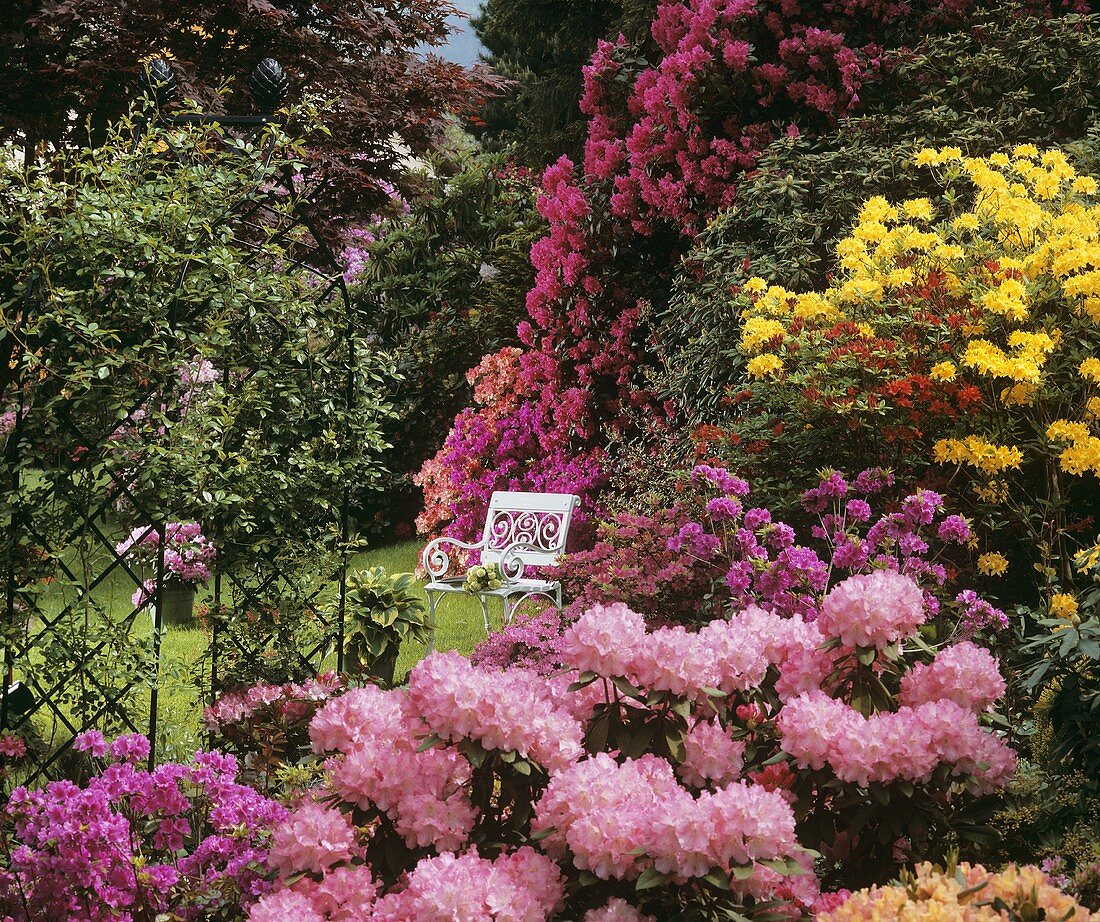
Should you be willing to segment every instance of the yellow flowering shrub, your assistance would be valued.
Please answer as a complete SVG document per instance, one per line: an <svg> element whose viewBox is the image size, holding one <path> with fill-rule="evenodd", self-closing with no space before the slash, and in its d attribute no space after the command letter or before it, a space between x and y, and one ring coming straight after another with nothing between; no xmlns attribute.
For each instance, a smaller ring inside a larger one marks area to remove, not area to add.
<svg viewBox="0 0 1100 922"><path fill-rule="evenodd" d="M738 434L743 444L768 444L767 455L784 454L775 466L793 479L803 458L817 460L826 445L832 460L854 468L873 463L891 465L904 475L970 480L977 520L1025 541L1043 549L1045 573L1053 560L1064 582L1070 575L1067 525L1100 511L1100 182L1078 173L1064 152L1025 145L983 158L969 158L957 147L920 151L914 159L944 190L939 197L892 202L882 195L867 199L851 232L837 247L837 270L826 290L798 294L753 278L737 296L744 322L740 348L746 355L753 407ZM992 542L992 527L985 528L983 544ZM833 459L837 451L855 456Z"/></svg>
<svg viewBox="0 0 1100 922"><path fill-rule="evenodd" d="M1068 922L1100 922L1100 913L1092 913L1054 885L1048 875L1033 865L1010 866L998 873L991 873L981 866L964 862L944 870L926 862L916 866L914 872L906 872L896 885L859 890L834 909L816 914L816 922L895 922L900 919L916 922L1001 922L1012 919L1044 919Z"/></svg>

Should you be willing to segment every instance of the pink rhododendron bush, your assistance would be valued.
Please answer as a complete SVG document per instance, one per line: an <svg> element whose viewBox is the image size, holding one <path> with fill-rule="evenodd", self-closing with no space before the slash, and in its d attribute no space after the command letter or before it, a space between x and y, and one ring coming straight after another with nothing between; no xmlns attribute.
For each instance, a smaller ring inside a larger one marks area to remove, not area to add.
<svg viewBox="0 0 1100 922"><path fill-rule="evenodd" d="M273 833L270 859L275 885L250 911L249 920L487 920L733 918L729 913L794 918L813 911L824 890L880 882L905 861L930 855L979 828L986 796L1007 784L1016 758L996 730L995 705L1006 689L994 656L968 639L934 649L920 634L931 614L924 591L907 574L879 569L842 579L811 609L783 614L751 604L693 631L681 626L648 629L644 615L621 603L592 606L565 631L559 647L565 670L549 676L522 667L500 671L474 665L455 652L433 654L413 669L406 689L356 688L324 704L309 725L313 749L324 758L324 785L305 794Z"/></svg>

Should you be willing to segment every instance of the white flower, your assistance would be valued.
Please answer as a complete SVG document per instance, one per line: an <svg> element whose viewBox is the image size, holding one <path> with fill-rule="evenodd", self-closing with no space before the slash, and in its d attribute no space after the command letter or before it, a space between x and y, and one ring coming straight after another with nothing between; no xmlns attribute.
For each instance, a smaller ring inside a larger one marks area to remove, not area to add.
<svg viewBox="0 0 1100 922"><path fill-rule="evenodd" d="M479 268L479 274L482 280L490 281L496 278L499 274L499 269L488 263L483 262Z"/></svg>

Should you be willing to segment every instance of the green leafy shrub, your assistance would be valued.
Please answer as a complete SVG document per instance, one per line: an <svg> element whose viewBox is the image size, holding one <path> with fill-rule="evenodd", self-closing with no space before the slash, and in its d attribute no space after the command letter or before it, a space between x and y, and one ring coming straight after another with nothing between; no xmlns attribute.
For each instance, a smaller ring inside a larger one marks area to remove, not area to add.
<svg viewBox="0 0 1100 922"><path fill-rule="evenodd" d="M1096 119L1096 88L1100 83L1100 37L1095 16L1042 20L996 10L977 20L972 29L939 35L917 46L880 84L864 87L860 117L841 120L832 133L779 139L769 146L752 173L739 182L736 205L714 218L686 257L671 304L656 317L666 389L691 424L723 424L741 413L737 396L745 385L743 354L738 351L742 317L731 305L731 292L753 275L795 290L821 289L832 266L831 254L869 195L885 190L893 201L924 196L934 191L927 172L911 167L912 154L920 147L951 143L976 157L1029 140L1044 146L1087 137ZM1092 165L1076 150L1075 160L1084 172Z"/></svg>
<svg viewBox="0 0 1100 922"><path fill-rule="evenodd" d="M419 175L420 192L409 199L408 213L384 220L372 233L379 238L355 261L363 264L352 292L356 305L383 345L394 353L403 382L391 393L395 416L385 424L384 435L393 447L384 455L390 473L385 496L360 495L363 522L384 524L391 517L406 527L421 509L420 495L410 476L439 449L456 414L473 395L465 374L486 354L517 342L516 329L534 273L528 257L531 245L542 233L543 223L535 211L534 177L527 171L510 165L504 156L478 154L459 136L448 154L429 160L429 170Z"/></svg>
<svg viewBox="0 0 1100 922"><path fill-rule="evenodd" d="M381 566L349 576L347 594L347 625L345 645L351 671L375 675L391 683L400 643L412 640L427 644L434 625L429 619L424 601L416 590L415 579L411 573L389 574Z"/></svg>

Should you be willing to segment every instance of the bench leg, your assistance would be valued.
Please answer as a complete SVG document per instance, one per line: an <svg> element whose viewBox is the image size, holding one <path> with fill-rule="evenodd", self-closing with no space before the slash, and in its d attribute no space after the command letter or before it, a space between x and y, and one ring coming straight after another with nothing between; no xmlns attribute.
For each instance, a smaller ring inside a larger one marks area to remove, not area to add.
<svg viewBox="0 0 1100 922"><path fill-rule="evenodd" d="M487 598L483 595L478 595L478 597L481 607L483 615L483 623L487 638L490 630L489 624L488 607Z"/></svg>
<svg viewBox="0 0 1100 922"><path fill-rule="evenodd" d="M555 604L558 611L560 612L563 606L562 587L559 582L555 587Z"/></svg>
<svg viewBox="0 0 1100 922"><path fill-rule="evenodd" d="M506 595L502 597L503 613L502 627L505 628L510 625L514 614L510 596Z"/></svg>
<svg viewBox="0 0 1100 922"><path fill-rule="evenodd" d="M429 632L429 638L427 646L427 654L433 653L434 646L436 623L436 613L443 594L437 592L427 591L429 614L429 619L432 625Z"/></svg>

